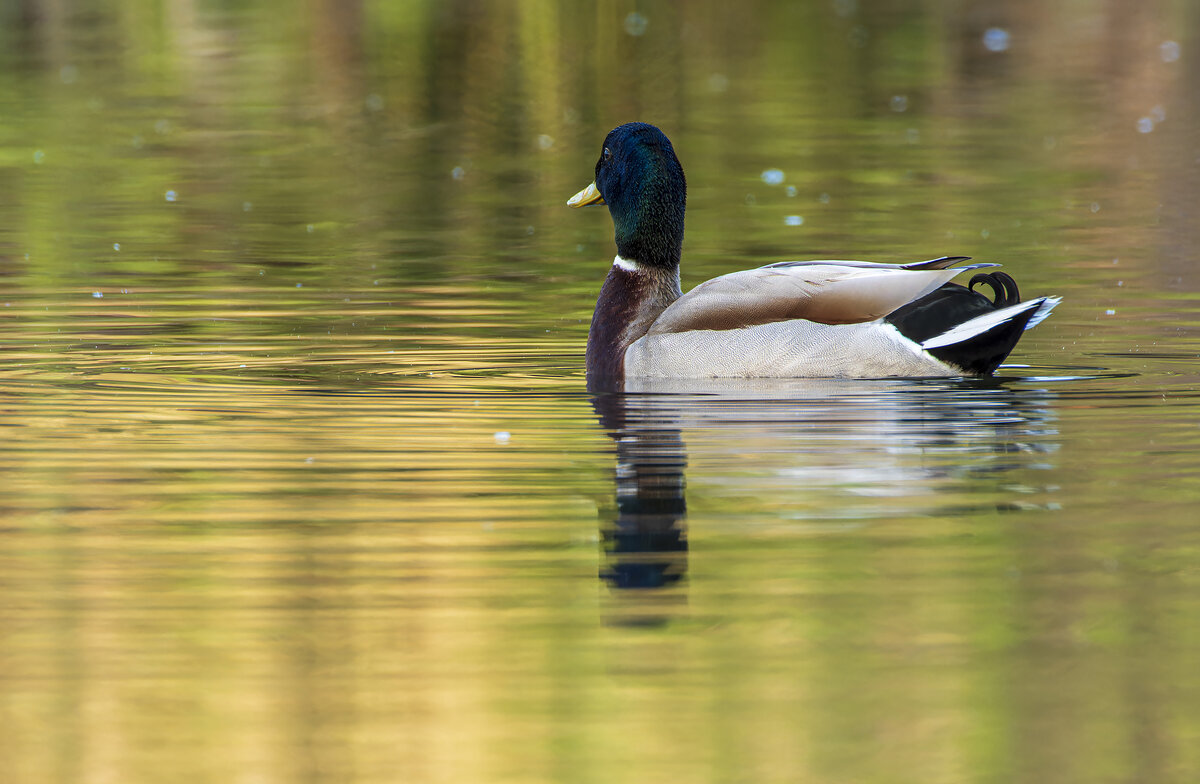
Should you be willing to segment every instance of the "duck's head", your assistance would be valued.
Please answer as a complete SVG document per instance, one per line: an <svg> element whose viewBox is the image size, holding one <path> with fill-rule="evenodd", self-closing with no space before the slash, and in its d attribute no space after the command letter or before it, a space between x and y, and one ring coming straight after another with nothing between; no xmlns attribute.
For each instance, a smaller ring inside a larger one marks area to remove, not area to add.
<svg viewBox="0 0 1200 784"><path fill-rule="evenodd" d="M644 123L629 123L613 129L605 139L600 157L596 165L594 182L569 200L568 206L581 207L591 204L607 204L614 223L616 245L621 258L641 264L671 269L678 266L681 254L686 200L686 183L682 168L668 139L657 127Z"/></svg>

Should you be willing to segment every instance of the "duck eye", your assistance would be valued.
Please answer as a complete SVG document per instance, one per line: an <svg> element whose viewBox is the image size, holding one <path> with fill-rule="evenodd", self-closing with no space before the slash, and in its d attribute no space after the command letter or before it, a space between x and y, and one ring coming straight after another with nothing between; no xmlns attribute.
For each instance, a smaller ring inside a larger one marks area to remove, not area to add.
<svg viewBox="0 0 1200 784"><path fill-rule="evenodd" d="M612 152L609 148L605 147L603 151L603 160L607 161L611 160L612 156Z"/></svg>

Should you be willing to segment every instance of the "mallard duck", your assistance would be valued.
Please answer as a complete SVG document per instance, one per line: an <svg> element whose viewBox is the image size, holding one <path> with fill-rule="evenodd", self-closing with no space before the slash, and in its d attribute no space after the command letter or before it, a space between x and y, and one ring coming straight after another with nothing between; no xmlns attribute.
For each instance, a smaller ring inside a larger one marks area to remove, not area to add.
<svg viewBox="0 0 1200 784"><path fill-rule="evenodd" d="M966 287L949 281L964 272L999 266L994 264L958 265L969 257L951 256L901 265L837 260L782 262L716 277L683 294L679 283L687 181L670 140L653 124L631 123L614 128L605 139L593 182L569 200L568 206L607 205L615 227L616 257L602 287L591 322L585 358L589 385L618 387L631 378L953 377L990 375L1010 353L1024 331L1043 321L1061 298L1042 297L1022 302L1014 279L1002 272L976 273ZM974 289L984 284L993 292L990 299Z"/></svg>

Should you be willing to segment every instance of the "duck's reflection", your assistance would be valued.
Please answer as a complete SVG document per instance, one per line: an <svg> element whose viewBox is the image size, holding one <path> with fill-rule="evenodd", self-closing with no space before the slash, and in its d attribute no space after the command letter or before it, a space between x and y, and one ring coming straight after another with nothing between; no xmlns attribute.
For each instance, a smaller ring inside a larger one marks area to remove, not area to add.
<svg viewBox="0 0 1200 784"><path fill-rule="evenodd" d="M687 569L686 509L684 469L686 465L685 449L679 430L659 416L645 416L625 395L613 394L594 398L593 403L603 426L616 445L616 517L612 523L601 528L608 559L600 575L616 588L659 588L680 582Z"/></svg>
<svg viewBox="0 0 1200 784"><path fill-rule="evenodd" d="M679 584L688 568L684 471L688 461L682 431L700 434L694 448L704 453L706 465L736 464L736 474L705 476L715 495L771 499L768 505L748 503L745 519L719 521L722 526L784 525L823 531L902 516L957 516L1053 506L1050 489L1037 486L1037 471L1051 466L1058 447L1051 379L1030 378L962 381L798 381L748 386L749 382L706 382L704 390L674 388L669 382L649 382L644 389L595 396L592 401L602 426L616 445L616 512L600 525L607 556L600 576L617 589L657 589Z"/></svg>

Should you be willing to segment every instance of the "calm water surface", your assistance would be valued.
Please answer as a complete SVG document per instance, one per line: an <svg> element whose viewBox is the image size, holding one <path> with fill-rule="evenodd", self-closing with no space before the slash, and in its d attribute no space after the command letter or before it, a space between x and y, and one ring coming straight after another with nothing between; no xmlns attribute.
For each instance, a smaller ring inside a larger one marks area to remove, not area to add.
<svg viewBox="0 0 1200 784"><path fill-rule="evenodd" d="M1200 773L1200 278L1198 271L1200 20L1192 3L975 4L956 10L863 1L820 4L509 4L259 3L240 10L205 3L0 6L0 780L7 782L598 782L657 780L732 782L1196 782ZM584 390L583 349L591 307L613 251L607 214L562 206L589 179L605 131L631 118L659 123L674 140L690 180L684 287L719 273L793 257L915 260L953 252L1004 263L1027 293L1066 297L993 380L798 381L656 386L598 399Z"/></svg>

